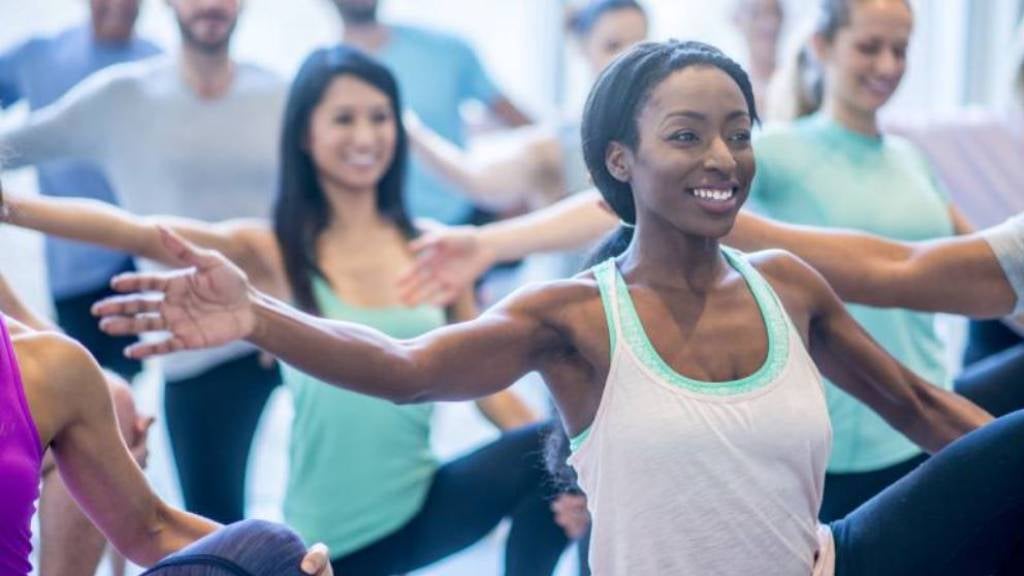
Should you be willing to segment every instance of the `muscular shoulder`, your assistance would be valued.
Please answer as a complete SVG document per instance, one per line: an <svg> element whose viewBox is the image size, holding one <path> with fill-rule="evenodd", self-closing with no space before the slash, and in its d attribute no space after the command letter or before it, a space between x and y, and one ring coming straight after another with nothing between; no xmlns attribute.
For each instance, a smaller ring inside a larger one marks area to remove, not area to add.
<svg viewBox="0 0 1024 576"><path fill-rule="evenodd" d="M799 257L785 250L773 249L751 253L746 257L768 282L792 314L791 305L797 305L810 312L812 316L824 305L835 298L831 288L819 272Z"/></svg>
<svg viewBox="0 0 1024 576"><path fill-rule="evenodd" d="M26 331L14 338L14 346L25 389L42 441L47 444L66 427L109 400L104 376L90 353L77 342L56 332L36 332Z"/></svg>
<svg viewBox="0 0 1024 576"><path fill-rule="evenodd" d="M587 273L573 278L561 280L531 284L519 289L507 299L506 305L513 309L529 313L547 319L554 318L573 307L601 301L596 281L591 274Z"/></svg>

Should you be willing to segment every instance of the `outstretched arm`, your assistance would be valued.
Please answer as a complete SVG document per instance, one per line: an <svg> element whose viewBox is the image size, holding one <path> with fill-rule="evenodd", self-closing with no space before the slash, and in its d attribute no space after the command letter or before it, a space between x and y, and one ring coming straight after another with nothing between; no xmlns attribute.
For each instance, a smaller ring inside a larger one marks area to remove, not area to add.
<svg viewBox="0 0 1024 576"><path fill-rule="evenodd" d="M402 276L401 285L403 298L410 304L426 302L449 303L459 292L472 286L474 281L495 263L515 260L534 253L574 249L594 241L611 231L618 225L618 220L602 207L600 194L592 190L573 196L544 209L526 215L480 227L466 226L429 231L414 241L412 247L416 254L415 264Z"/></svg>
<svg viewBox="0 0 1024 576"><path fill-rule="evenodd" d="M982 233L914 243L896 242L860 232L785 224L742 211L732 232L725 242L747 251L781 248L794 253L820 272L843 300L878 307L893 307L985 317L1001 316L1010 313L1016 304L1016 296L1000 263Z"/></svg>
<svg viewBox="0 0 1024 576"><path fill-rule="evenodd" d="M137 216L118 207L101 201L86 199L7 195L5 199L8 223L47 234L98 245L129 253L164 264L173 265L176 261L161 241L159 227L166 227L197 244L220 251L250 273L259 270L266 257L259 248L258 236L269 236L267 223L262 220L242 219L213 223L169 216Z"/></svg>
<svg viewBox="0 0 1024 576"><path fill-rule="evenodd" d="M550 148L535 130L515 134L515 145L498 155L482 159L461 149L424 125L412 112L406 112L404 119L413 152L433 171L452 183L474 203L492 210L502 210L519 206L532 197L543 196L551 193L537 177L541 165L549 163Z"/></svg>
<svg viewBox="0 0 1024 576"><path fill-rule="evenodd" d="M116 297L97 304L93 311L102 316L101 328L112 334L170 331L171 337L161 342L135 344L127 352L136 357L218 345L237 339L247 339L282 360L326 382L361 393L401 402L472 399L501 390L537 366L539 355L559 344L562 335L543 321L545 311L555 305L542 294L528 293L513 297L475 320L451 325L410 340L396 340L370 328L356 324L326 320L307 315L251 288L243 272L217 253L198 250L165 231L165 243L177 256L180 264L193 269L174 273L125 275L114 280L115 289L125 292L162 292L162 301L138 295Z"/></svg>
<svg viewBox="0 0 1024 576"><path fill-rule="evenodd" d="M823 278L810 266L787 254L779 252L774 255L769 274L777 278L776 283L786 286L779 294L798 294L806 303L809 310L809 346L811 354L822 373L846 391L873 409L891 425L929 452L935 452L962 435L988 422L993 417L967 399L928 383L901 364L878 345L864 329L854 320Z"/></svg>

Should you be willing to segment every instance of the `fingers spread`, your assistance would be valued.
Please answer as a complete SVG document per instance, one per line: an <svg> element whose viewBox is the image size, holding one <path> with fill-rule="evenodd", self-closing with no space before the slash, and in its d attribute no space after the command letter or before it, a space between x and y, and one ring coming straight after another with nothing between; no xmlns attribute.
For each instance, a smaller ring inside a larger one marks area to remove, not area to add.
<svg viewBox="0 0 1024 576"><path fill-rule="evenodd" d="M167 326L165 319L159 313L146 313L132 316L106 315L100 320L99 326L101 330L108 334L117 336L137 334L166 330Z"/></svg>

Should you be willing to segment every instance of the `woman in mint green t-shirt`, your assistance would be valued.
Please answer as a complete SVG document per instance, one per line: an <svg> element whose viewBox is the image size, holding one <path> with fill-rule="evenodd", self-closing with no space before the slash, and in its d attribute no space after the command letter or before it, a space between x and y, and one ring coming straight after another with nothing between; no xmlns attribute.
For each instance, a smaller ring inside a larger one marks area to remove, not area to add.
<svg viewBox="0 0 1024 576"><path fill-rule="evenodd" d="M407 339L476 314L470 291L446 310L436 305L401 306L397 279L413 260L406 243L417 233L403 203L403 179L408 153L396 82L387 68L350 47L314 51L298 72L289 96L282 138L282 173L273 222L246 220L210 223L160 217L141 219L115 208L84 200L12 198L12 223L53 234L114 247L171 265L178 261L161 245L160 226L170 228L197 243L225 254L265 291L321 316L367 325L393 337ZM535 417L515 396L505 392L477 401L485 416L505 431L496 441L450 463L438 463L430 452L431 405L404 406L335 388L287 367L284 380L294 395L295 411L290 452L290 475L284 505L285 521L306 540L327 543L338 574L386 574L410 572L466 548L486 535L504 518L512 519L506 555L507 574L527 576L551 574L569 540L556 523L550 501L552 483L541 460L547 426L530 425Z"/></svg>
<svg viewBox="0 0 1024 576"><path fill-rule="evenodd" d="M913 24L912 7L904 0L866 2L858 0L822 1L822 16L811 42L822 71L820 110L787 126L766 130L756 144L757 174L751 190L751 207L772 218L800 224L857 229L890 238L911 241L963 233L968 228L937 181L923 155L907 141L880 133L877 113L898 87L906 67L906 53ZM926 457L915 445L860 402L834 386L828 386L827 397L835 435L821 516L826 521L841 517L917 466ZM850 305L850 313L896 358L932 383L950 389L953 383L945 367L945 351L930 314Z"/></svg>

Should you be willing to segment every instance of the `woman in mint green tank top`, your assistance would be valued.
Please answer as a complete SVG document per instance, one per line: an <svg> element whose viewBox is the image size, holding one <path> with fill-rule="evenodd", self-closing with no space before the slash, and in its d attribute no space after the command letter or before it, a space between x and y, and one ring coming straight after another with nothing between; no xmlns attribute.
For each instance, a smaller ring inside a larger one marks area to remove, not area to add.
<svg viewBox="0 0 1024 576"><path fill-rule="evenodd" d="M854 229L901 241L916 241L967 232L969 228L934 175L923 154L906 140L880 132L878 113L896 91L904 74L913 18L910 4L904 0L869 2L857 0L822 1L822 15L811 42L820 68L821 107L818 111L787 126L769 129L757 140L757 173L749 196L754 209L772 218L796 224ZM822 511L822 520L840 518L921 463L926 458L918 447L854 397L829 384L827 394L835 437ZM953 380L946 368L946 347L936 330L934 314L849 305L850 313L897 359L935 385L952 390Z"/></svg>
<svg viewBox="0 0 1024 576"><path fill-rule="evenodd" d="M122 249L171 265L175 256L162 247L160 227L170 228L200 245L226 253L262 289L313 314L363 325L395 338L413 338L450 323L476 316L470 290L447 310L438 306L403 307L396 281L413 260L406 244L418 233L403 204L403 185L408 153L396 82L386 67L347 46L315 51L302 66L291 88L282 137L282 176L273 222L231 221L214 224L158 217L139 219L115 208L79 200L16 199L14 223L56 234ZM557 523L550 505L556 495L542 462L546 426L535 425L532 412L508 390L477 401L484 415L505 432L497 440L449 463L438 463L430 451L431 405L402 405L331 387L286 365L284 379L296 402L289 458L291 467L284 505L285 520L306 540L327 543L337 572L356 575L405 573L437 561L480 540L505 518L512 520L506 555L507 574L529 576L551 574L569 540Z"/></svg>

